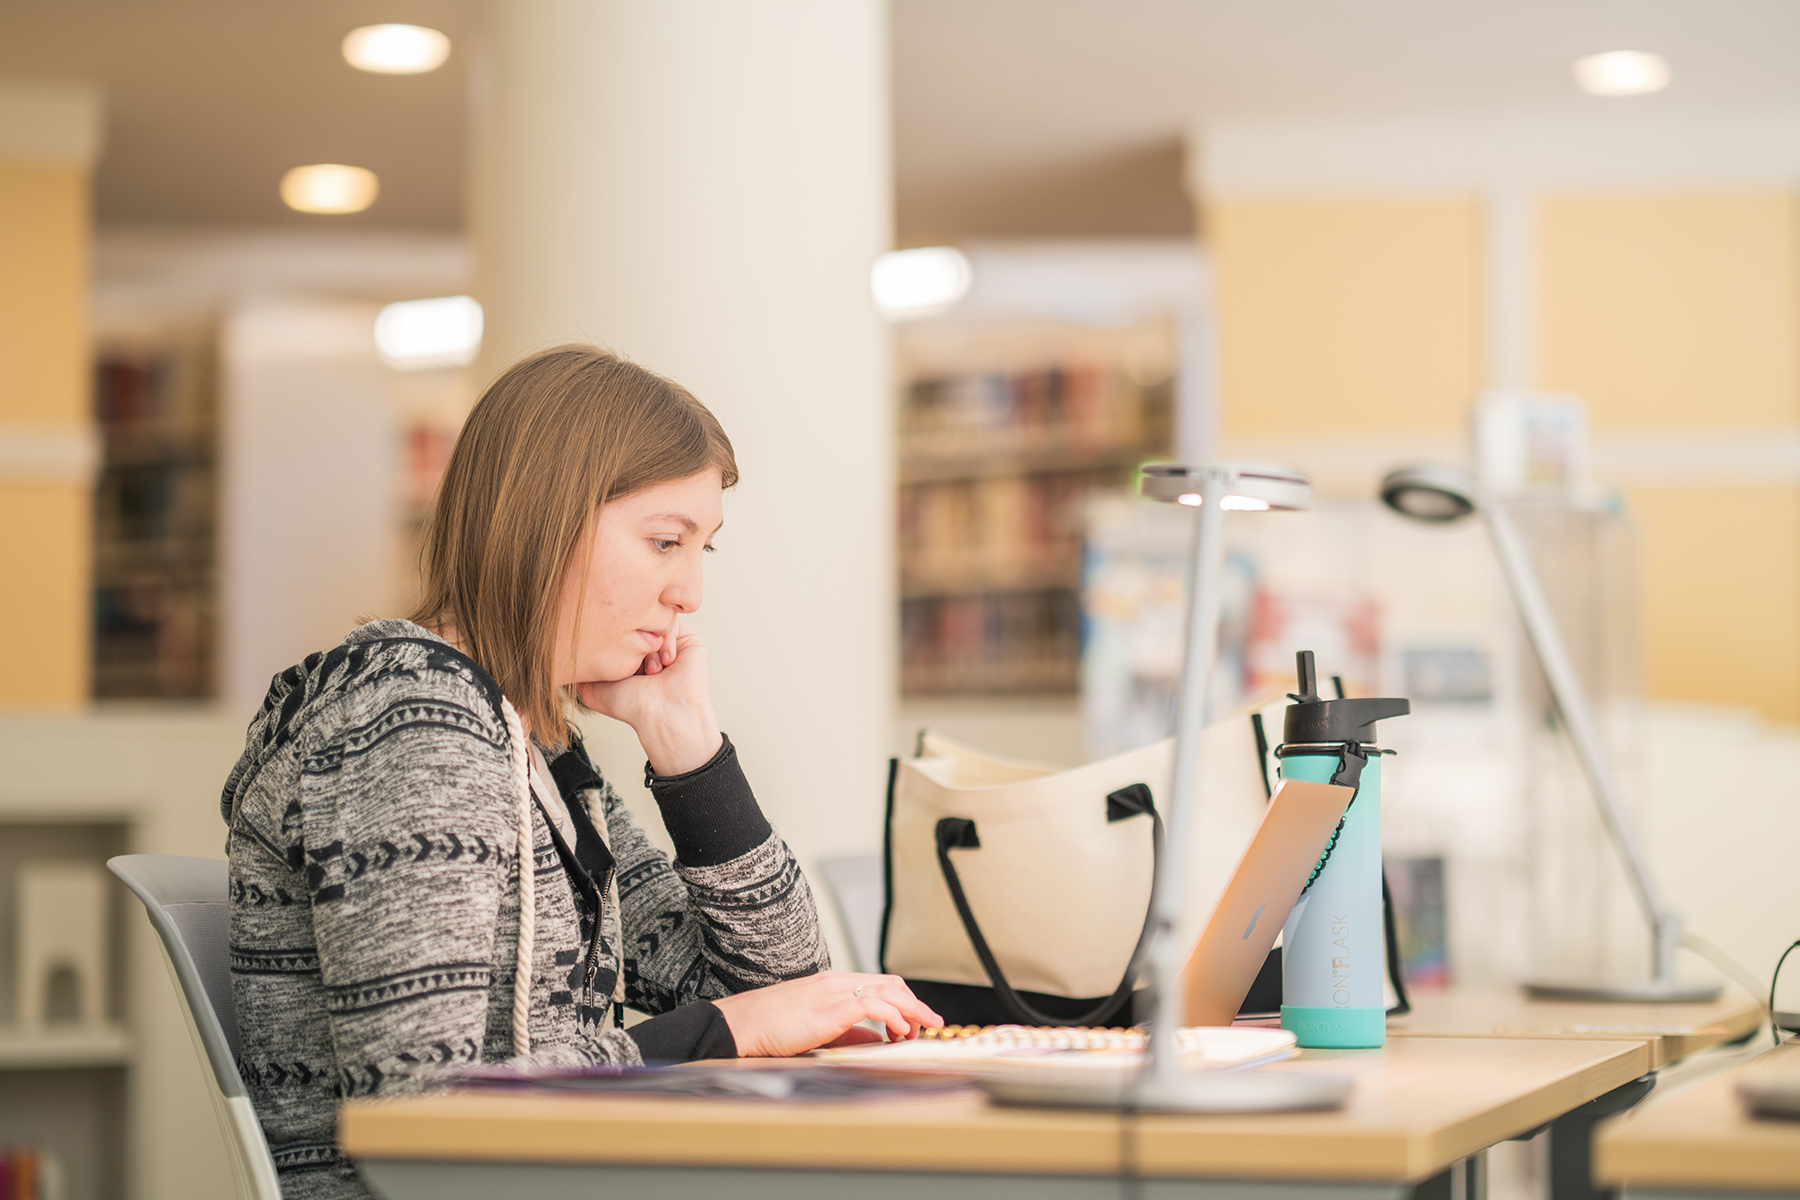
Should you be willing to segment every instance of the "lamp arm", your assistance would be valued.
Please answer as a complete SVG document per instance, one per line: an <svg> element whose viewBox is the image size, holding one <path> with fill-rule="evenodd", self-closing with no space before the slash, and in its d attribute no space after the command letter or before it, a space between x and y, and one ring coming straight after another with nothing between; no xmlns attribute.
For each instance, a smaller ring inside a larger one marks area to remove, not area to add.
<svg viewBox="0 0 1800 1200"><path fill-rule="evenodd" d="M1653 973L1660 980L1672 980L1680 921L1663 907L1634 828L1626 812L1584 692L1520 534L1508 513L1496 502L1484 496L1479 506L1500 564L1564 724L1616 848L1621 855L1653 935Z"/></svg>
<svg viewBox="0 0 1800 1200"><path fill-rule="evenodd" d="M1150 1076L1160 1084L1174 1080L1179 1071L1175 1030L1180 1021L1180 998L1176 992L1180 966L1174 930L1182 911L1192 815L1196 804L1208 687L1217 636L1223 554L1223 501L1229 489L1225 471L1207 468L1201 478L1201 504L1194 520L1189 556L1185 648L1176 725L1177 741L1171 794L1165 798L1163 857L1152 894L1153 939L1148 956L1152 1007L1148 1053Z"/></svg>

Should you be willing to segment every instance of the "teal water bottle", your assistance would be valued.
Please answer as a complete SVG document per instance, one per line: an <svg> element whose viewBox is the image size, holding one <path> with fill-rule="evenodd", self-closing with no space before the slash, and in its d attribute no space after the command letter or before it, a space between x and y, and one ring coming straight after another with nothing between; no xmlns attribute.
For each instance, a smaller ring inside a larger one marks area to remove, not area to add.
<svg viewBox="0 0 1800 1200"><path fill-rule="evenodd" d="M1299 691L1286 711L1282 744L1276 748L1281 778L1352 786L1358 790L1283 928L1281 1026L1295 1034L1301 1047L1374 1048L1385 1043L1385 947L1383 917L1380 802L1380 759L1384 752L1374 744L1376 721L1409 713L1409 701L1397 698L1324 699L1318 695L1313 652L1298 653Z"/></svg>

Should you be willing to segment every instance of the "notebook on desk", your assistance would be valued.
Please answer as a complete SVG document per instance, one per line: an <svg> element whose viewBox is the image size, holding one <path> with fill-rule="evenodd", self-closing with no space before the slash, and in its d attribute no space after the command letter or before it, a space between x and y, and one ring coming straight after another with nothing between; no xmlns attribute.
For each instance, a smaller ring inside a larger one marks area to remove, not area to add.
<svg viewBox="0 0 1800 1200"><path fill-rule="evenodd" d="M833 1063L968 1070L998 1067L1050 1066L1106 1069L1139 1062L1144 1048L1144 1034L1138 1029L1091 1029L1005 1025L977 1029L955 1028L910 1041L868 1044L813 1051L813 1057ZM1285 1030L1246 1026L1177 1029L1177 1047L1184 1070L1248 1067L1287 1058L1297 1053L1295 1036Z"/></svg>
<svg viewBox="0 0 1800 1200"><path fill-rule="evenodd" d="M971 1073L915 1069L890 1069L861 1065L808 1065L794 1062L745 1060L742 1066L615 1067L598 1065L524 1068L492 1063L457 1073L462 1089L564 1093L634 1097L666 1097L804 1103L884 1102L913 1098L934 1098L968 1088L974 1079Z"/></svg>

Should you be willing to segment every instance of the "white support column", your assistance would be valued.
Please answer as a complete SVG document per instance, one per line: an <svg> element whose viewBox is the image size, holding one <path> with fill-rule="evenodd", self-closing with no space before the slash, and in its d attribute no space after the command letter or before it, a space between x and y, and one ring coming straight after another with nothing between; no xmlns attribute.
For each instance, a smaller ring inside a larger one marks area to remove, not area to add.
<svg viewBox="0 0 1800 1200"><path fill-rule="evenodd" d="M743 482L726 500L727 523L709 566L704 608L695 623L709 643L716 704L767 813L801 857L879 846L897 619L891 547L893 478L888 339L869 298L869 266L891 240L886 4L876 0L489 0L479 81L472 200L477 295L487 309L486 378L527 350L574 338L595 340L685 384L718 414L737 449ZM641 770L641 760L618 754L601 765L617 778Z"/></svg>
<svg viewBox="0 0 1800 1200"><path fill-rule="evenodd" d="M365 614L393 614L397 528L395 424L389 373L377 355L371 331L378 306L358 301L295 300L242 304L224 315L220 336L221 398L225 415L221 432L219 696L237 711L252 712L264 699L271 677L310 654L337 644Z"/></svg>

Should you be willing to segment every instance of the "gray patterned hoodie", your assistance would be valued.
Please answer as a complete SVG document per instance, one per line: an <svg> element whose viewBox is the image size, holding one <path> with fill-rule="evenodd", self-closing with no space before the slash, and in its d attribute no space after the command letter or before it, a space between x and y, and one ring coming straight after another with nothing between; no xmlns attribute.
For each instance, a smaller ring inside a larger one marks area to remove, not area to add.
<svg viewBox="0 0 1800 1200"><path fill-rule="evenodd" d="M331 651L313 655L275 678L222 794L230 872L230 952L243 1075L265 1131L287 1200L368 1196L334 1141L338 1099L416 1089L456 1065L513 1060L511 1015L518 936L519 862L517 799L500 691L481 667L420 626L388 619L363 625ZM811 892L787 847L763 819L728 742L709 764L682 777L649 777L677 854L673 863L655 848L576 741L549 766L577 830L572 846L542 807L559 798L533 795L531 869L535 872L536 934L529 993L532 1064L631 1063L734 1054L735 1045L712 999L828 967ZM654 1017L625 1031L607 1025L608 1008L622 965L625 1003Z"/></svg>

